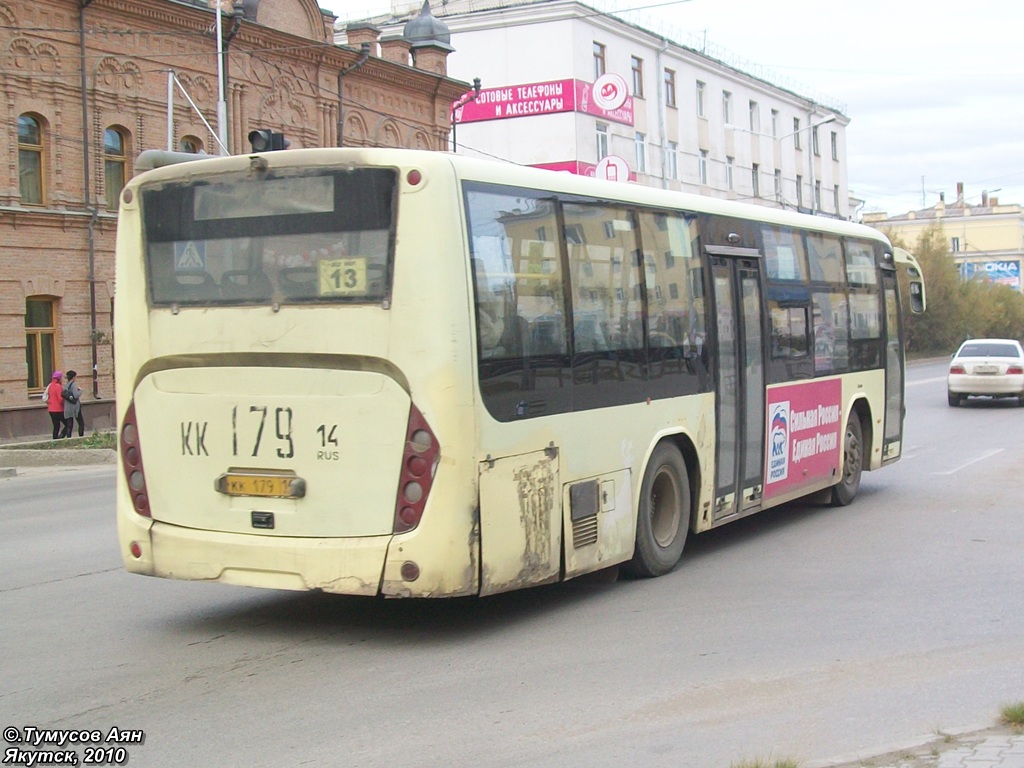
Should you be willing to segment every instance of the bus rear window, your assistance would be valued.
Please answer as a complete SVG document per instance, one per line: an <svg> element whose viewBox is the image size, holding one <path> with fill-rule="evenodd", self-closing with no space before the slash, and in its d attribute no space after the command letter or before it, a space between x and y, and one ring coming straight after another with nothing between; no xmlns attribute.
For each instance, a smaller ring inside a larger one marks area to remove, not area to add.
<svg viewBox="0 0 1024 768"><path fill-rule="evenodd" d="M377 303L389 297L395 209L396 172L390 169L318 170L309 172L218 175L207 184L191 182L156 185L142 189L145 253L151 303L155 305L212 305L327 302Z"/></svg>

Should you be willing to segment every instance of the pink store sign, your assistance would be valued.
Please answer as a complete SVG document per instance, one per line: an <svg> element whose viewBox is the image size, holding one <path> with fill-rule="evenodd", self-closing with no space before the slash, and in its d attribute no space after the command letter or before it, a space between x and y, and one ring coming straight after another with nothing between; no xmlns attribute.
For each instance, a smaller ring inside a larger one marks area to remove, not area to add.
<svg viewBox="0 0 1024 768"><path fill-rule="evenodd" d="M560 162L544 163L534 164L530 167L568 173L595 178L597 166L593 164L582 161L562 161ZM636 181L637 178L635 173L630 171L628 181Z"/></svg>
<svg viewBox="0 0 1024 768"><path fill-rule="evenodd" d="M766 469L764 495L766 499L797 489L814 481L837 475L842 444L842 382L838 379L795 384L771 389L768 393L767 412Z"/></svg>
<svg viewBox="0 0 1024 768"><path fill-rule="evenodd" d="M561 80L485 89L481 90L478 98L461 106L453 106L453 117L455 122L462 123L476 122L568 112L581 112L628 125L634 125L633 98L628 97L619 109L609 110L603 109L595 103L592 84L574 79Z"/></svg>

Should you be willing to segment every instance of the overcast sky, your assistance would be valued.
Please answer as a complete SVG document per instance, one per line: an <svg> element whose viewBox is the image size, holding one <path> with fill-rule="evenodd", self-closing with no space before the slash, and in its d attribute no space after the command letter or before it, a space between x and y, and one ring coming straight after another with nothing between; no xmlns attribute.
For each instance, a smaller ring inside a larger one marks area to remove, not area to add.
<svg viewBox="0 0 1024 768"><path fill-rule="evenodd" d="M942 191L948 203L955 200L957 182L964 182L967 202L977 204L986 189L1005 203L1024 203L1024 0L929 0L861 0L857 3L822 0L684 0L660 3L656 0L617 0L619 8L640 8L636 23L667 24L654 30L672 37L671 29L678 30L683 44L694 45L693 36L777 75L777 80L798 93L843 104L851 121L847 131L850 194L867 201L864 210L884 210L893 215L922 207L934 205ZM355 5L388 9L390 3L371 0L320 0L321 6L347 16Z"/></svg>

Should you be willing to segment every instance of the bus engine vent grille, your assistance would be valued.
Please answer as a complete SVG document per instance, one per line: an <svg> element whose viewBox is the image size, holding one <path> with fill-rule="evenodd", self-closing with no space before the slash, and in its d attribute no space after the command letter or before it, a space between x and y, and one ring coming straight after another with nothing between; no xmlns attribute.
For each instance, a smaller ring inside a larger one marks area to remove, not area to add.
<svg viewBox="0 0 1024 768"><path fill-rule="evenodd" d="M574 520L572 524L573 548L578 549L598 542L598 522L596 514L595 516Z"/></svg>
<svg viewBox="0 0 1024 768"><path fill-rule="evenodd" d="M599 509L600 484L598 480L590 480L577 483L570 486L570 506L573 534L573 545L576 549L596 543L598 539L598 529L597 516Z"/></svg>

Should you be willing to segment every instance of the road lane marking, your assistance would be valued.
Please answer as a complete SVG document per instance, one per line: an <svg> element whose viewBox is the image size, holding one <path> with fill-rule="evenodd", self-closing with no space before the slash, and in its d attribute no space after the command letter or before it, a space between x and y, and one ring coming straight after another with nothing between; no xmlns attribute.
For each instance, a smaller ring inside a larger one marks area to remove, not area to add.
<svg viewBox="0 0 1024 768"><path fill-rule="evenodd" d="M996 449L986 453L951 470L943 472L934 472L933 475L951 475L972 465L985 460L1003 452L1006 449Z"/></svg>

